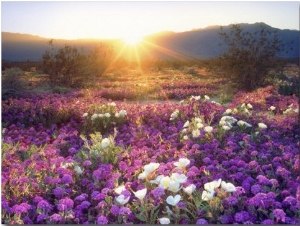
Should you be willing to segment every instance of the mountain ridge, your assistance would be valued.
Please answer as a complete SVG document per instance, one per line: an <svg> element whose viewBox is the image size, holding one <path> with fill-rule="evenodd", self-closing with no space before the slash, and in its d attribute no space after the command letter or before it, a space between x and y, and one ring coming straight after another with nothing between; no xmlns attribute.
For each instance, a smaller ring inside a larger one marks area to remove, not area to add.
<svg viewBox="0 0 300 226"><path fill-rule="evenodd" d="M165 31L158 32L145 36L144 40L154 45L147 49L149 57L157 59L165 59L174 58L171 53L177 54L177 57L196 59L203 59L214 58L221 54L225 49L218 44L222 41L219 35L220 27L223 27L224 31L229 31L229 29L232 24L226 26L212 25L205 28L199 28L181 32ZM8 61L24 61L28 60L33 61L41 61L43 53L49 48L48 42L52 39L29 34L15 33L2 31L2 59ZM292 48L294 49L287 54L283 52L277 54L278 56L286 58L292 58L299 57L299 30L281 29L272 27L262 22L258 22L253 24L245 23L241 23L239 24L243 30L253 32L263 26L267 29L278 32L278 37L285 42L293 41L295 43L286 48ZM62 47L64 44L73 45L79 48L83 48L87 51L102 43L112 44L118 48L122 48L122 40L118 39L107 39L85 38L79 39L53 39L55 44ZM153 47L158 45L161 49ZM167 50L169 51L162 51L162 49Z"/></svg>

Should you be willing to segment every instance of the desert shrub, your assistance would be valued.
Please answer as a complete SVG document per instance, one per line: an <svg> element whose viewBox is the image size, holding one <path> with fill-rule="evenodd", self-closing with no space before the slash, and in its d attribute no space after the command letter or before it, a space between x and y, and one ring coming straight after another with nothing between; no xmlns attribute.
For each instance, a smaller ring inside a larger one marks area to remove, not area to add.
<svg viewBox="0 0 300 226"><path fill-rule="evenodd" d="M299 79L297 78L288 78L288 79L283 81L283 82L278 85L278 92L283 95L292 95L294 94L298 96L299 98Z"/></svg>
<svg viewBox="0 0 300 226"><path fill-rule="evenodd" d="M72 90L70 88L56 85L57 86L54 86L52 90L53 90L54 93L63 94L70 92Z"/></svg>
<svg viewBox="0 0 300 226"><path fill-rule="evenodd" d="M93 134L90 134L90 141L86 136L82 135L81 134L81 138L84 142L84 146L79 152L76 156L84 161L87 160L91 160L93 166L96 166L100 162L102 163L116 165L118 161L117 155L123 150L122 148L116 145L115 144L115 138L117 134L117 132L115 129L114 134L115 135L111 135L107 138L102 138L104 137L100 134L102 133L97 132Z"/></svg>
<svg viewBox="0 0 300 226"><path fill-rule="evenodd" d="M85 86L99 76L101 76L108 66L108 63L112 55L112 51L109 47L102 45L95 48L87 54L85 54L74 46L65 45L64 47L55 50L52 39L49 43L52 48L51 50L47 50L43 55L43 71L49 75L50 82L54 85L62 85L70 87L81 87Z"/></svg>
<svg viewBox="0 0 300 226"><path fill-rule="evenodd" d="M224 54L219 57L219 66L221 67L222 77L225 77L229 79L234 87L249 91L266 85L267 79L270 75L270 70L273 70L280 66L278 59L276 57L276 53L284 47L283 43L277 36L276 31L272 31L261 24L260 30L253 32L244 32L240 25L232 25L230 32L226 32L221 28L220 35L228 48Z"/></svg>
<svg viewBox="0 0 300 226"><path fill-rule="evenodd" d="M88 107L88 111L87 112L83 114L84 122L82 128L82 132L86 134L90 133L101 132L102 134L106 133L112 128L118 126L122 124L126 121L127 116L127 112L124 110L117 111L117 109L116 105L113 101L112 103L104 104L101 106L95 105L93 104Z"/></svg>
<svg viewBox="0 0 300 226"><path fill-rule="evenodd" d="M22 76L24 76L24 72L20 69L15 67L13 68L12 68L5 70L3 75L2 76L2 99L6 99L10 97L17 97L21 95L24 91L26 83L23 79L22 81Z"/></svg>
<svg viewBox="0 0 300 226"><path fill-rule="evenodd" d="M198 74L198 73L195 66L190 66L192 67L188 67L184 68L184 72L188 74L193 76L197 76Z"/></svg>

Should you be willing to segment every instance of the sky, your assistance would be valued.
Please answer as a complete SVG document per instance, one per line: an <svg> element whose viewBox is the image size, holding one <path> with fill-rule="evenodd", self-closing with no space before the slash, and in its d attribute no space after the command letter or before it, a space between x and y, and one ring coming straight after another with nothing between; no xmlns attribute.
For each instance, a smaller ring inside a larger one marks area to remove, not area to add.
<svg viewBox="0 0 300 226"><path fill-rule="evenodd" d="M64 39L95 38L134 38L162 31L168 31L181 32L205 27L213 25L220 25L224 26L234 23L250 23L263 22L273 27L284 29L290 29L299 30L299 1L252 1L248 2L244 1L188 1L134 1L130 2L124 1L50 1L52 2L36 1L27 2L1 1L1 30L3 31L36 35L47 38Z"/></svg>

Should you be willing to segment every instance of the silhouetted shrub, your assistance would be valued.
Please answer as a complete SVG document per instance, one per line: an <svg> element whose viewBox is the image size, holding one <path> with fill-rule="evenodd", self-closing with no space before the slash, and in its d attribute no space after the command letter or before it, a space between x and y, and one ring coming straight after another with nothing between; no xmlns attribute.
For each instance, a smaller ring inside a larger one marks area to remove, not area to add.
<svg viewBox="0 0 300 226"><path fill-rule="evenodd" d="M3 74L2 77L2 99L6 99L12 97L19 97L26 91L24 90L26 83L23 79L22 81L22 76L24 76L24 72L20 69L15 67L14 68L6 69Z"/></svg>
<svg viewBox="0 0 300 226"><path fill-rule="evenodd" d="M99 76L101 76L108 66L111 59L112 53L111 49L107 46L102 45L97 47L88 54L81 53L76 47L66 45L62 48L55 50L52 39L49 43L52 47L51 51L47 50L43 55L43 71L49 75L49 81L54 85L62 85L70 87L82 87L92 81Z"/></svg>
<svg viewBox="0 0 300 226"><path fill-rule="evenodd" d="M219 58L219 65L222 72L222 76L228 78L234 87L249 91L266 85L270 70L273 70L280 66L278 59L276 57L276 53L284 46L281 40L278 39L276 31L272 31L265 26L261 25L260 30L253 32L243 32L242 28L238 25L232 25L229 33L224 31L221 26L220 35L224 41L225 44L229 47L225 53Z"/></svg>

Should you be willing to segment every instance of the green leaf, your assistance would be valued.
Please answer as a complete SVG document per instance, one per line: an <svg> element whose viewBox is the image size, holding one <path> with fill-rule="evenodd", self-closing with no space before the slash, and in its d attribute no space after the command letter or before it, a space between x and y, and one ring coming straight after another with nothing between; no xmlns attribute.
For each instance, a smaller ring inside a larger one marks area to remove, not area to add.
<svg viewBox="0 0 300 226"><path fill-rule="evenodd" d="M138 214L139 215L135 215L135 217L144 222L148 221L147 220L145 217L145 216Z"/></svg>
<svg viewBox="0 0 300 226"><path fill-rule="evenodd" d="M154 224L156 219L157 219L157 217L159 213L159 208L158 210L159 206L155 206L157 207L152 208L150 216L151 224Z"/></svg>

